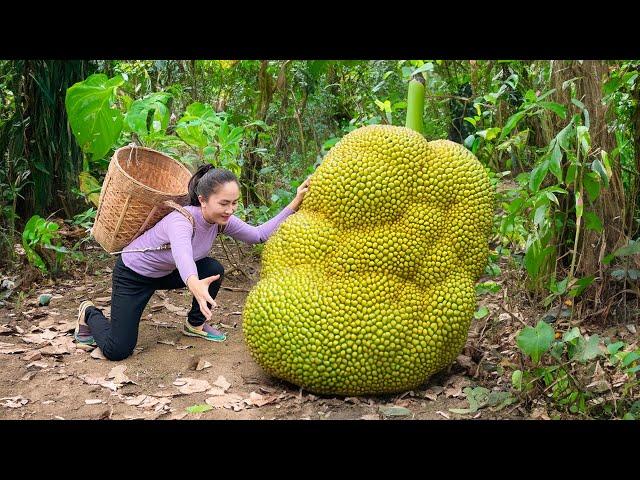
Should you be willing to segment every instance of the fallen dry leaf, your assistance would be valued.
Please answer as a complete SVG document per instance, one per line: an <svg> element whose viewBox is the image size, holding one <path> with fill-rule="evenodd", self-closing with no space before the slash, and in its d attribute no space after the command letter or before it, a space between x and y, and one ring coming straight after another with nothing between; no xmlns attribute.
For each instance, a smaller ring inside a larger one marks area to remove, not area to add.
<svg viewBox="0 0 640 480"><path fill-rule="evenodd" d="M127 405L136 406L140 405L147 397L148 396L143 394L135 397L130 398L126 397L124 398L128 398L125 402Z"/></svg>
<svg viewBox="0 0 640 480"><path fill-rule="evenodd" d="M37 371L29 371L31 372L28 372L19 380L24 381L30 381L37 373Z"/></svg>
<svg viewBox="0 0 640 480"><path fill-rule="evenodd" d="M264 396L255 392L251 392L248 399L244 399L244 402L248 405L252 405L257 407L261 407L268 404L275 402L277 398L275 395L268 396Z"/></svg>
<svg viewBox="0 0 640 480"><path fill-rule="evenodd" d="M180 420L185 418L188 414L187 412L183 412L172 415L171 417L168 418L171 420Z"/></svg>
<svg viewBox="0 0 640 480"><path fill-rule="evenodd" d="M22 353L27 351L30 349L26 348L20 347L14 344L4 342L0 342L0 354L11 354Z"/></svg>
<svg viewBox="0 0 640 480"><path fill-rule="evenodd" d="M153 394L152 395L152 396L157 397L170 397L183 395L183 393L178 391L160 391Z"/></svg>
<svg viewBox="0 0 640 480"><path fill-rule="evenodd" d="M113 391L117 390L118 386L113 382L106 381L104 377L94 377L88 374L78 375L78 377L86 383L92 385L99 385L105 388L107 388Z"/></svg>
<svg viewBox="0 0 640 480"><path fill-rule="evenodd" d="M442 411L436 411L436 414L438 414L447 419L450 419L449 415L446 413Z"/></svg>
<svg viewBox="0 0 640 480"><path fill-rule="evenodd" d="M59 355L70 354L75 352L77 348L75 343L72 337L68 336L62 336L49 341L51 345L40 349L39 350L42 355Z"/></svg>
<svg viewBox="0 0 640 480"><path fill-rule="evenodd" d="M212 364L205 360L201 358L198 362L197 366L196 366L195 370L198 371L208 368L212 366Z"/></svg>
<svg viewBox="0 0 640 480"><path fill-rule="evenodd" d="M440 386L433 386L435 387L431 387L424 392L424 397L430 399L428 400L436 401L439 394L441 394L444 390L444 388Z"/></svg>
<svg viewBox="0 0 640 480"><path fill-rule="evenodd" d="M39 351L35 350L37 351L31 351L26 354L21 358L24 360L30 362L41 359L42 355Z"/></svg>
<svg viewBox="0 0 640 480"><path fill-rule="evenodd" d="M224 376L220 375L213 384L214 385L219 387L226 391L231 385L225 378Z"/></svg>
<svg viewBox="0 0 640 480"><path fill-rule="evenodd" d="M226 391L220 388L216 387L210 389L205 392L207 395L218 396L220 396L225 395Z"/></svg>
<svg viewBox="0 0 640 480"><path fill-rule="evenodd" d="M108 360L106 358L99 347L97 347L91 352L90 356L95 359L106 360Z"/></svg>
<svg viewBox="0 0 640 480"><path fill-rule="evenodd" d="M51 340L63 334L60 332L55 331L47 329L41 335L42 338L47 340Z"/></svg>
<svg viewBox="0 0 640 480"><path fill-rule="evenodd" d="M129 405L135 406L144 410L148 410L153 408L155 412L158 412L165 409L165 408L171 401L171 399L165 398L157 398L153 396L145 395L140 395L130 399L125 402Z"/></svg>
<svg viewBox="0 0 640 480"><path fill-rule="evenodd" d="M26 334L21 337L22 341L26 343L33 344L38 344L47 343L47 342L52 339L46 339L42 337L42 334Z"/></svg>
<svg viewBox="0 0 640 480"><path fill-rule="evenodd" d="M530 416L531 419L535 419L550 420L550 418L547 413L544 407L536 407L538 408L534 408Z"/></svg>
<svg viewBox="0 0 640 480"><path fill-rule="evenodd" d="M176 347L177 350L183 350L191 348L194 348L193 345L181 345Z"/></svg>
<svg viewBox="0 0 640 480"><path fill-rule="evenodd" d="M170 340L158 340L157 343L173 346L175 346L176 345L174 341Z"/></svg>
<svg viewBox="0 0 640 480"><path fill-rule="evenodd" d="M188 314L188 310L182 307L179 307L174 305L168 301L165 301L163 305L164 307L172 313L174 313L180 316L185 316L185 318Z"/></svg>
<svg viewBox="0 0 640 480"><path fill-rule="evenodd" d="M94 300L94 303L99 304L104 304L111 303L111 297L109 296L105 296L107 297L99 297Z"/></svg>
<svg viewBox="0 0 640 480"><path fill-rule="evenodd" d="M368 414L360 417L360 419L365 420L380 420L380 416L377 414Z"/></svg>
<svg viewBox="0 0 640 480"><path fill-rule="evenodd" d="M28 369L32 367L40 369L43 369L48 367L48 364L44 362L39 361L35 361L30 363L25 367Z"/></svg>
<svg viewBox="0 0 640 480"><path fill-rule="evenodd" d="M450 378L448 382L447 382L450 386L444 390L445 396L448 397L464 397L462 390L465 386L469 386L470 382L467 378L460 376L455 376Z"/></svg>
<svg viewBox="0 0 640 480"><path fill-rule="evenodd" d="M17 396L0 398L0 402L3 401L7 401L4 403L0 403L0 406L11 408L19 408L27 404L29 400L19 395Z"/></svg>
<svg viewBox="0 0 640 480"><path fill-rule="evenodd" d="M95 346L87 345L79 343L75 343L76 348L76 352L73 353L75 353L79 352L83 353L92 351L97 347Z"/></svg>
<svg viewBox="0 0 640 480"><path fill-rule="evenodd" d="M124 365L119 365L112 368L108 374L107 378L113 378L113 382L116 384L133 383L124 373L127 367Z"/></svg>
<svg viewBox="0 0 640 480"><path fill-rule="evenodd" d="M157 327L173 328L177 328L178 327L174 324L167 322L163 322L154 320L154 321L151 322L151 324Z"/></svg>
<svg viewBox="0 0 640 480"><path fill-rule="evenodd" d="M69 352L66 347L59 345L52 345L39 349L39 351L42 355L49 356L55 356L60 355L69 354Z"/></svg>
<svg viewBox="0 0 640 480"><path fill-rule="evenodd" d="M190 378L181 378L180 380L176 380L173 384L179 387L178 389L181 393L186 394L200 393L211 389L211 385L205 380L196 379Z"/></svg>
<svg viewBox="0 0 640 480"><path fill-rule="evenodd" d="M59 324L55 325L52 327L60 332L67 332L75 330L75 322L66 322Z"/></svg>
<svg viewBox="0 0 640 480"><path fill-rule="evenodd" d="M239 406L239 404L243 402L242 396L235 394L227 394L222 396L217 396L211 397L206 399L205 402L215 408L232 408L235 406Z"/></svg>
<svg viewBox="0 0 640 480"><path fill-rule="evenodd" d="M103 400L99 399L87 399L86 401L85 399L85 404L90 405L100 404L103 403Z"/></svg>
<svg viewBox="0 0 640 480"><path fill-rule="evenodd" d="M53 318L48 318L44 320L40 322L39 321L37 328L39 328L43 330L51 327L56 324L56 320Z"/></svg>
<svg viewBox="0 0 640 480"><path fill-rule="evenodd" d="M113 382L106 381L102 381L98 383L100 384L99 385L109 389L115 392L120 385L117 385Z"/></svg>
<svg viewBox="0 0 640 480"><path fill-rule="evenodd" d="M385 417L396 417L409 416L413 413L408 409L404 407L393 406L389 407L381 406L378 411Z"/></svg>
<svg viewBox="0 0 640 480"><path fill-rule="evenodd" d="M2 325L0 325L0 335L3 334L9 334L13 332L13 331L14 330L9 327Z"/></svg>

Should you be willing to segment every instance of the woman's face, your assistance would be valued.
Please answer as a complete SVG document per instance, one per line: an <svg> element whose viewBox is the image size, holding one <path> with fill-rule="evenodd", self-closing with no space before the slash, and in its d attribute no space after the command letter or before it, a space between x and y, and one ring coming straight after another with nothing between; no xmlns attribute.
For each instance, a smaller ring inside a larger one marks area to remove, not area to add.
<svg viewBox="0 0 640 480"><path fill-rule="evenodd" d="M203 215L206 221L213 224L225 225L236 210L238 205L238 201L240 197L240 191L236 182L227 182L221 186L217 192L210 195L207 201L203 201L203 196L198 196L203 210Z"/></svg>

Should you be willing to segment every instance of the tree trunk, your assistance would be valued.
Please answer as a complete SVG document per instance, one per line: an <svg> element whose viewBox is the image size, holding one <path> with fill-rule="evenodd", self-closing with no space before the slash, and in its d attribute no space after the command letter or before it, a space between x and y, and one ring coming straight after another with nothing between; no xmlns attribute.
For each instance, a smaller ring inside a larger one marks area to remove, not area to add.
<svg viewBox="0 0 640 480"><path fill-rule="evenodd" d="M632 197L634 200L635 211L640 211L640 81L636 81L635 87L632 94L636 107L632 119L632 124L633 140L635 160L635 169L636 175L631 179L631 183L633 186L632 193ZM630 225L630 233L632 237L636 237L637 229ZM638 67L637 73L640 74L640 67Z"/></svg>
<svg viewBox="0 0 640 480"><path fill-rule="evenodd" d="M281 66L277 79L268 71L268 60L262 60L258 74L258 83L259 95L257 104L255 119L267 123L268 110L272 100L274 92L278 89L286 89L287 77L286 79L287 67L291 61L285 61ZM241 177L241 182L245 189L245 199L246 205L257 203L260 201L255 190L255 185L258 178L258 174L262 167L262 158L256 153L250 152L247 157L247 161L243 167ZM251 149L252 151L257 149L259 145L259 135L257 132L252 140Z"/></svg>
<svg viewBox="0 0 640 480"><path fill-rule="evenodd" d="M11 153L20 155L27 160L31 173L29 179L34 183L27 186L22 192L24 199L19 199L16 206L18 215L25 221L34 213L45 215L62 209L68 218L87 206L72 193L72 187L78 187L77 176L82 167L82 155L68 124L65 106L66 91L73 84L86 78L90 66L88 61L27 60L22 63L23 73L17 92L16 104L17 116L25 122L24 130L14 132L21 137L18 151Z"/></svg>
<svg viewBox="0 0 640 480"><path fill-rule="evenodd" d="M619 157L611 158L612 175L607 189L603 188L600 194L591 207L585 199L585 211L590 210L602 220L603 232L599 233L582 228L581 237L577 249L579 253L576 260L575 278L593 275L600 278L596 288L590 289L590 297L596 307L605 299L610 279L609 272L604 271L602 260L604 256L627 243L628 239L627 225L628 213L623 185L621 179L621 168ZM590 157L599 158L601 149L611 154L616 145L614 135L607 130L607 106L602 103L602 87L608 75L608 67L605 61L588 60L583 62L575 61L555 61L552 72L552 83L556 89L554 101L570 107L570 114L580 113L579 109L572 105L569 88L563 90L562 86L565 81L575 78L576 96L585 106L590 118L589 130L591 141ZM556 132L565 126L567 121L554 118Z"/></svg>

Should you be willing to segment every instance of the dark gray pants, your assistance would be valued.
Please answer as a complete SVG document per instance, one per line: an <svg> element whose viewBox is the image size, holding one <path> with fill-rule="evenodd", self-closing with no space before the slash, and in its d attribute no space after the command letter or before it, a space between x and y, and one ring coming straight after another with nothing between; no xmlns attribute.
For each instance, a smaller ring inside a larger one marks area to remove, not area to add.
<svg viewBox="0 0 640 480"><path fill-rule="evenodd" d="M121 256L117 257L112 276L111 318L110 322L97 307L89 307L86 311L86 321L97 344L108 359L113 360L121 360L131 355L137 342L139 324L143 310L156 290L164 290L182 288L186 287L176 268L171 274L158 278L147 277L134 272L123 263ZM224 272L223 266L216 260L209 257L196 261L198 276L201 279L220 273L220 278L209 285L209 295L215 299L219 290ZM188 314L188 320L191 325L198 326L205 322L205 318L200 309L198 302L193 298L192 307Z"/></svg>

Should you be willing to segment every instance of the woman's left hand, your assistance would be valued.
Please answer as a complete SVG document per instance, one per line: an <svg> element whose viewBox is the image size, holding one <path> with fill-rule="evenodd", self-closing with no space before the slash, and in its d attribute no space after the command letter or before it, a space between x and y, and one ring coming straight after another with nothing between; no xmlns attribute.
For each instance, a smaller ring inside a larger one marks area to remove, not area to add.
<svg viewBox="0 0 640 480"><path fill-rule="evenodd" d="M297 192L296 196L289 206L293 210L297 211L300 206L305 195L309 191L311 176L310 176L297 188Z"/></svg>

